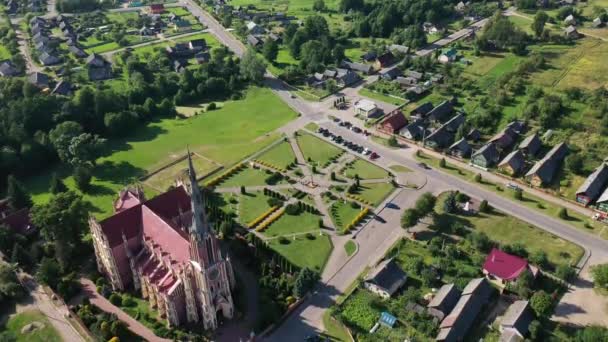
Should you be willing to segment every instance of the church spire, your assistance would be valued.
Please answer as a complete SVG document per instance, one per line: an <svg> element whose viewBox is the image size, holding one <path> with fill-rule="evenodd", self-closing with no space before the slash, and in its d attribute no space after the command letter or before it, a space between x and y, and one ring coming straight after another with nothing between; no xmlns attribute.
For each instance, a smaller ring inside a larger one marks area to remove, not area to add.
<svg viewBox="0 0 608 342"><path fill-rule="evenodd" d="M189 232L199 235L199 237L203 237L208 234L208 224L201 192L196 179L196 175L191 156L192 156L189 147L187 151L188 155L188 169L191 193L190 192L191 197L192 219L192 224Z"/></svg>

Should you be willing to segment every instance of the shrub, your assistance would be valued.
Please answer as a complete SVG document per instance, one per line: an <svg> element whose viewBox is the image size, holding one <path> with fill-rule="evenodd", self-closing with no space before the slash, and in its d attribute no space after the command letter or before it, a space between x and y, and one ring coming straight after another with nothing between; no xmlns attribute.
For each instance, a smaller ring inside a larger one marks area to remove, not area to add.
<svg viewBox="0 0 608 342"><path fill-rule="evenodd" d="M136 301L129 295L124 295L122 299L122 306L127 307L133 307L137 305Z"/></svg>
<svg viewBox="0 0 608 342"><path fill-rule="evenodd" d="M474 178L475 182L481 182L482 180L482 176L479 172L478 174L476 174Z"/></svg>
<svg viewBox="0 0 608 342"><path fill-rule="evenodd" d="M240 193L242 194L246 194L246 190L244 186L241 186L240 189Z"/></svg>
<svg viewBox="0 0 608 342"><path fill-rule="evenodd" d="M311 233L306 233L306 235L305 235L308 240L314 240L317 238Z"/></svg>
<svg viewBox="0 0 608 342"><path fill-rule="evenodd" d="M290 243L289 239L285 238L287 237L282 236L280 238L279 236L279 240L278 238L280 244L286 245Z"/></svg>
<svg viewBox="0 0 608 342"><path fill-rule="evenodd" d="M446 166L446 162L445 158L443 158L439 161L439 165L441 168L445 168Z"/></svg>
<svg viewBox="0 0 608 342"><path fill-rule="evenodd" d="M518 189L514 190L514 198L521 201L522 199L523 201L523 191L521 189Z"/></svg>
<svg viewBox="0 0 608 342"><path fill-rule="evenodd" d="M576 272L573 267L572 267L568 265L559 265L557 268L555 273L557 277L558 277L564 280L564 281L568 281L572 280L575 276Z"/></svg>
<svg viewBox="0 0 608 342"><path fill-rule="evenodd" d="M211 111L216 109L217 107L216 103L214 102L210 102L212 103L209 103L206 109L208 110L206 111Z"/></svg>
<svg viewBox="0 0 608 342"><path fill-rule="evenodd" d="M323 219L319 219L318 224L319 228L323 228L324 226Z"/></svg>
<svg viewBox="0 0 608 342"><path fill-rule="evenodd" d="M357 209L361 207L357 202L351 202L350 204L353 209Z"/></svg>
<svg viewBox="0 0 608 342"><path fill-rule="evenodd" d="M459 192L457 192L456 195L456 201L460 203L462 203L467 202L470 198L469 196L463 193Z"/></svg>
<svg viewBox="0 0 608 342"><path fill-rule="evenodd" d="M294 204L290 204L286 206L285 211L288 215L297 215L300 213L301 209L299 205Z"/></svg>
<svg viewBox="0 0 608 342"><path fill-rule="evenodd" d="M277 198L271 197L273 198L269 198L267 202L271 207L282 207L283 205L283 201Z"/></svg>
<svg viewBox="0 0 608 342"><path fill-rule="evenodd" d="M112 293L109 298L109 301L113 304L117 306L120 306L122 303L122 298L120 294L116 293Z"/></svg>
<svg viewBox="0 0 608 342"><path fill-rule="evenodd" d="M569 218L569 216L566 208L561 208L558 213L558 217L561 219L565 220Z"/></svg>
<svg viewBox="0 0 608 342"><path fill-rule="evenodd" d="M487 200L482 200L480 203L479 207L479 211L482 212L488 212L490 209Z"/></svg>

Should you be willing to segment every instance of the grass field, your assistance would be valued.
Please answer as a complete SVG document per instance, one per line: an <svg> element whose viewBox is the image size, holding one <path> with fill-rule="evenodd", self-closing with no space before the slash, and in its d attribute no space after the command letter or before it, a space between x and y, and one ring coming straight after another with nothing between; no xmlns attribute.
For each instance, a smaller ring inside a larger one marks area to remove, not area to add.
<svg viewBox="0 0 608 342"><path fill-rule="evenodd" d="M331 206L329 209L331 217L335 225L340 231L344 230L347 225L350 224L361 211L361 208L353 208L350 202L336 201Z"/></svg>
<svg viewBox="0 0 608 342"><path fill-rule="evenodd" d="M339 155L342 151L341 149L330 144L310 134L299 132L297 139L298 144L304 156L308 161L309 157L311 160L319 165L325 165L330 162L331 159Z"/></svg>
<svg viewBox="0 0 608 342"><path fill-rule="evenodd" d="M452 214L446 214L443 210L443 201L448 194L442 194L439 198L436 211L442 215L439 219L451 222L461 222L467 226L472 227L487 234L489 238L502 244L507 244L520 243L524 245L530 254L541 250L546 253L550 262L555 265L565 264L566 265L575 265L583 253L582 248L574 244L549 233L518 219L495 210L490 213L480 213L474 216L464 216Z"/></svg>
<svg viewBox="0 0 608 342"><path fill-rule="evenodd" d="M408 168L404 166L400 165L392 165L388 167L393 171L398 172L410 172L412 171Z"/></svg>
<svg viewBox="0 0 608 342"><path fill-rule="evenodd" d="M100 217L105 217L112 213L112 202L118 191L124 186L143 176L148 172L167 164L185 154L186 146L190 146L191 151L205 156L222 164L228 168L249 155L275 141L279 137L273 131L296 117L296 114L267 88L252 88L247 91L245 99L226 102L223 108L198 116L186 119L163 119L147 125L136 128L128 139L111 141L108 150L113 152L97 160L92 189L84 198L93 203L93 213ZM63 169L52 170L26 181L27 188L31 192L36 203L46 202L50 196L48 190L50 179L53 171L64 177L68 186L74 189L74 183L71 177L67 177L70 171ZM265 120L258 120L262 115Z"/></svg>
<svg viewBox="0 0 608 342"><path fill-rule="evenodd" d="M182 106L176 106L176 111L183 116L188 117L194 116L198 114L203 114L207 111L208 105L212 102L201 102ZM215 103L217 110L223 106L223 102L212 101Z"/></svg>
<svg viewBox="0 0 608 342"><path fill-rule="evenodd" d="M262 214L267 211L270 207L267 201L270 198L262 193L264 192L249 192L244 195L240 195L239 208L239 219L241 223L245 225L252 221Z"/></svg>
<svg viewBox="0 0 608 342"><path fill-rule="evenodd" d="M306 212L303 212L297 215L290 215L286 213L282 215L279 219L272 224L264 231L263 235L270 237L276 237L291 234L312 232L314 234L320 230L319 223L320 216Z"/></svg>
<svg viewBox="0 0 608 342"><path fill-rule="evenodd" d="M9 319L6 325L7 330L13 333L17 342L61 342L62 340L58 333L53 327L46 316L44 316L39 310L31 310L16 314ZM26 325L33 322L39 322L45 325L43 328L26 334L21 334L21 329Z"/></svg>
<svg viewBox="0 0 608 342"><path fill-rule="evenodd" d="M282 142L261 155L257 159L263 161L279 168L286 169L290 164L294 162L295 156L293 151L289 142Z"/></svg>
<svg viewBox="0 0 608 342"><path fill-rule="evenodd" d="M349 178L355 178L356 174L361 180L367 179L380 179L389 177L389 173L382 168L364 160L359 158L357 158L354 163L350 165L344 169L344 175Z"/></svg>
<svg viewBox="0 0 608 342"><path fill-rule="evenodd" d="M228 188L232 187L249 186L261 186L266 185L265 179L271 176L265 172L265 170L246 167L248 168L243 169L219 184L218 185L219 187Z"/></svg>
<svg viewBox="0 0 608 342"><path fill-rule="evenodd" d="M356 192L357 195L370 202L375 206L379 205L395 188L392 184L387 182L381 183L361 184L360 188Z"/></svg>
<svg viewBox="0 0 608 342"><path fill-rule="evenodd" d="M302 267L307 267L318 272L321 272L333 248L330 239L327 235L315 235L312 240L304 236L300 236L294 239L289 239L289 244L281 244L278 239L274 239L269 242L269 246L274 249L295 265Z"/></svg>
<svg viewBox="0 0 608 342"><path fill-rule="evenodd" d="M188 179L188 162L186 158L178 163L166 168L146 179L145 184L150 186L157 190L164 191L170 187L170 186L175 184L175 180L179 178ZM196 174L200 178L221 167L222 166L207 159L194 155L192 159Z"/></svg>
<svg viewBox="0 0 608 342"><path fill-rule="evenodd" d="M365 88L361 88L360 92L359 90L359 95L375 100L394 105L398 106L401 105L407 101L406 99L401 99L375 92Z"/></svg>
<svg viewBox="0 0 608 342"><path fill-rule="evenodd" d="M222 46L213 35L209 33L197 33L181 37L172 39L171 41L166 41L155 43L140 47L138 47L133 50L133 54L137 56L138 58L143 60L148 58L150 54L159 49L163 49L168 46L174 45L175 43L186 42L197 39L205 39L207 46L211 49Z"/></svg>

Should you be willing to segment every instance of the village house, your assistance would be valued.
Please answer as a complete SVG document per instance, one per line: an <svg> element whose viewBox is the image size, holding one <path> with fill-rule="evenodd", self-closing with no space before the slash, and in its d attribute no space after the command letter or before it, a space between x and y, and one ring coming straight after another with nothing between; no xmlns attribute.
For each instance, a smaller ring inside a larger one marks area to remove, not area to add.
<svg viewBox="0 0 608 342"><path fill-rule="evenodd" d="M88 76L91 81L95 81L104 80L112 78L112 70L111 63L107 61L101 56L97 54L93 53L87 58L86 63L88 70Z"/></svg>
<svg viewBox="0 0 608 342"><path fill-rule="evenodd" d="M576 192L576 200L577 202L586 206L588 205L598 198L606 187L608 183L608 167L606 163L602 163L594 172L587 177L584 183L580 186Z"/></svg>
<svg viewBox="0 0 608 342"><path fill-rule="evenodd" d="M253 35L249 34L246 39L248 44L252 47L254 48L258 48L262 43L262 41Z"/></svg>
<svg viewBox="0 0 608 342"><path fill-rule="evenodd" d="M538 152L542 146L542 143L537 133L535 133L528 136L522 140L522 142L518 145L518 149L521 150L524 155L529 156L535 156Z"/></svg>
<svg viewBox="0 0 608 342"><path fill-rule="evenodd" d="M432 299L427 306L427 311L431 316L436 317L438 321L442 321L452 310L458 301L460 297L460 292L457 287L453 284L445 284L436 292Z"/></svg>
<svg viewBox="0 0 608 342"><path fill-rule="evenodd" d="M489 142L494 143L499 150L504 151L509 149L515 142L517 138L517 134L509 127L506 127L498 133L489 140Z"/></svg>
<svg viewBox="0 0 608 342"><path fill-rule="evenodd" d="M596 203L597 210L598 210L604 213L608 213L608 187L607 189L603 191L603 192L597 200Z"/></svg>
<svg viewBox="0 0 608 342"><path fill-rule="evenodd" d="M203 50L206 49L207 45L205 39L201 39L203 38L199 39L192 40L188 43L189 49L195 51L193 52L198 52Z"/></svg>
<svg viewBox="0 0 608 342"><path fill-rule="evenodd" d="M434 108L431 102L425 102L414 109L410 112L410 116L422 119L423 118Z"/></svg>
<svg viewBox="0 0 608 342"><path fill-rule="evenodd" d="M445 100L428 112L427 116L426 116L429 121L436 123L440 123L446 120L454 111L453 104L449 101Z"/></svg>
<svg viewBox="0 0 608 342"><path fill-rule="evenodd" d="M525 174L525 179L534 186L544 186L551 183L568 151L566 144L562 142L552 148L541 160L534 164L532 168Z"/></svg>
<svg viewBox="0 0 608 342"><path fill-rule="evenodd" d="M73 92L73 88L72 84L66 81L62 80L56 84L56 85L52 91L51 94L58 95L68 96L72 94Z"/></svg>
<svg viewBox="0 0 608 342"><path fill-rule="evenodd" d="M575 39L579 37L579 33L578 32L574 26L571 25L564 29L564 36L567 38L571 39Z"/></svg>
<svg viewBox="0 0 608 342"><path fill-rule="evenodd" d="M538 275L539 269L530 265L526 260L517 256L506 253L496 248L493 248L486 258L482 268L482 270L487 279L496 285L500 288L504 289L509 282L515 281L525 272L529 272L534 279Z"/></svg>
<svg viewBox="0 0 608 342"><path fill-rule="evenodd" d="M515 176L523 172L525 165L525 159L523 153L519 150L515 150L508 154L503 160L498 163L498 169L504 173L511 176Z"/></svg>
<svg viewBox="0 0 608 342"><path fill-rule="evenodd" d="M441 54L438 58L439 63L448 63L453 62L456 60L457 56L457 50L454 48L447 48L449 49L444 49Z"/></svg>
<svg viewBox="0 0 608 342"><path fill-rule="evenodd" d="M16 76L20 73L19 72L14 65L10 61L7 60L0 62L0 76L5 77L12 77Z"/></svg>
<svg viewBox="0 0 608 342"><path fill-rule="evenodd" d="M466 139L471 141L476 142L480 140L481 138L481 133L478 129L474 128L472 128L468 133L466 137Z"/></svg>
<svg viewBox="0 0 608 342"><path fill-rule="evenodd" d="M438 28L433 24L429 22L424 22L423 25L423 29L425 33L430 34L434 34L438 32L439 32Z"/></svg>
<svg viewBox="0 0 608 342"><path fill-rule="evenodd" d="M518 300L511 304L500 320L499 331L501 332L500 341L517 341L524 340L529 330L529 327L534 318L533 314L529 307L529 302L524 300Z"/></svg>
<svg viewBox="0 0 608 342"><path fill-rule="evenodd" d="M361 55L360 59L366 62L370 62L374 61L377 57L377 56L376 52L372 51L368 51L362 55Z"/></svg>
<svg viewBox="0 0 608 342"><path fill-rule="evenodd" d="M479 149L472 154L471 161L472 165L486 169L490 168L498 162L500 157L498 150L496 148L495 144L491 143L487 143Z"/></svg>
<svg viewBox="0 0 608 342"><path fill-rule="evenodd" d="M50 80L49 76L43 73L37 72L32 72L28 77L28 81L35 86L40 89L45 89L49 87L49 84Z"/></svg>
<svg viewBox="0 0 608 342"><path fill-rule="evenodd" d="M175 33L176 32L185 32L191 30L191 24L189 21L185 20L177 20L172 23L172 27Z"/></svg>
<svg viewBox="0 0 608 342"><path fill-rule="evenodd" d="M461 138L461 139L457 141L450 146L447 151L450 155L455 156L461 158L466 158L471 154L472 150L471 146L469 144L466 140L465 138Z"/></svg>
<svg viewBox="0 0 608 342"><path fill-rule="evenodd" d="M601 18L602 17L598 17L593 20L592 25L595 28L601 28L604 24Z"/></svg>
<svg viewBox="0 0 608 342"><path fill-rule="evenodd" d="M367 99L361 99L355 103L355 114L363 116L365 118L370 118L374 117L378 115L380 111L376 104L372 101Z"/></svg>
<svg viewBox="0 0 608 342"><path fill-rule="evenodd" d="M395 58L393 54L389 51L381 55L376 58L374 64L374 68L378 70L388 67L393 64L395 63Z"/></svg>
<svg viewBox="0 0 608 342"><path fill-rule="evenodd" d="M454 134L458 128L464 123L465 119L463 114L459 113L453 117L444 124L431 133L424 141L424 145L433 148L443 148L449 145L453 140Z"/></svg>
<svg viewBox="0 0 608 342"><path fill-rule="evenodd" d="M422 120L417 120L402 128L399 132L399 135L411 140L420 140L424 135L426 129Z"/></svg>
<svg viewBox="0 0 608 342"><path fill-rule="evenodd" d="M69 51L77 58L85 58L88 56L86 52L80 48L74 45L68 47Z"/></svg>
<svg viewBox="0 0 608 342"><path fill-rule="evenodd" d="M386 299L391 297L394 293L406 283L407 278L406 274L398 265L394 258L393 258L382 261L368 274L363 283L365 288L379 296Z"/></svg>
<svg viewBox="0 0 608 342"><path fill-rule="evenodd" d="M408 122L404 114L401 111L397 110L390 113L384 121L380 125L380 129L390 134L395 134L399 132Z"/></svg>
<svg viewBox="0 0 608 342"><path fill-rule="evenodd" d="M379 73L381 78L388 81L391 81L402 75L402 73L400 69L396 67L385 70Z"/></svg>
<svg viewBox="0 0 608 342"><path fill-rule="evenodd" d="M263 35L266 31L263 27L259 25L252 21L251 21L246 24L246 27L249 34L256 35Z"/></svg>
<svg viewBox="0 0 608 342"><path fill-rule="evenodd" d="M209 63L211 57L209 52L200 52L196 54L195 55L194 57L198 65L199 64Z"/></svg>
<svg viewBox="0 0 608 342"><path fill-rule="evenodd" d="M401 45L395 44L391 44L388 49L392 52L395 53L399 54L404 55L408 54L409 51L409 47Z"/></svg>
<svg viewBox="0 0 608 342"><path fill-rule="evenodd" d="M409 77L397 76L395 80L401 87L402 88L409 88L413 86L417 85L418 81L415 79L411 77Z"/></svg>
<svg viewBox="0 0 608 342"><path fill-rule="evenodd" d="M563 21L564 25L573 26L574 26L578 23L577 22L575 18L572 14L569 14Z"/></svg>
<svg viewBox="0 0 608 342"><path fill-rule="evenodd" d="M39 59L42 65L46 66L50 66L58 64L62 61L61 60L60 58L48 52L45 51L40 54Z"/></svg>
<svg viewBox="0 0 608 342"><path fill-rule="evenodd" d="M462 295L454 307L446 317L441 322L439 328L439 332L436 338L437 341L454 342L462 341L471 327L473 323L492 294L493 289L485 278L478 278L470 281L463 290Z"/></svg>
<svg viewBox="0 0 608 342"><path fill-rule="evenodd" d="M150 4L148 12L151 14L161 14L165 12L165 9L163 4Z"/></svg>
<svg viewBox="0 0 608 342"><path fill-rule="evenodd" d="M372 74L373 70L372 66L368 64L352 62L348 61L343 61L341 65L342 67L353 71L360 72L366 75Z"/></svg>

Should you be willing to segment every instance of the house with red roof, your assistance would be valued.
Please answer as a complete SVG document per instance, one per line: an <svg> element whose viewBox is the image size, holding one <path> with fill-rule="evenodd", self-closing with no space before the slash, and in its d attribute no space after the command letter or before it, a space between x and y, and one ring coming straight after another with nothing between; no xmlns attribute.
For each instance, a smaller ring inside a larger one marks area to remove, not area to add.
<svg viewBox="0 0 608 342"><path fill-rule="evenodd" d="M163 4L151 4L149 7L149 12L152 14L160 14L164 13L165 9Z"/></svg>
<svg viewBox="0 0 608 342"><path fill-rule="evenodd" d="M535 279L538 273L538 268L530 265L527 260L517 256L506 253L496 248L493 248L486 258L483 267L483 272L486 276L486 278L503 289L509 282L514 281L525 272L529 272Z"/></svg>
<svg viewBox="0 0 608 342"><path fill-rule="evenodd" d="M166 321L169 326L177 326L187 324L199 324L206 330L214 330L219 326L220 316L229 319L233 317L234 307L231 292L235 284L230 258L222 256L217 238L208 221L204 205L204 197L197 184L190 154L188 155L190 187L179 181L176 187L147 201L141 188L128 188L120 193L114 204L115 214L103 220L88 219L99 271L107 277L114 290L133 289L141 293Z"/></svg>
<svg viewBox="0 0 608 342"><path fill-rule="evenodd" d="M400 110L395 110L389 114L387 118L380 124L380 130L381 130L389 134L397 134L400 130L402 128L407 125L408 122L404 114Z"/></svg>

